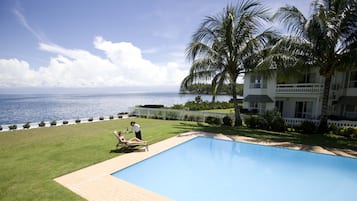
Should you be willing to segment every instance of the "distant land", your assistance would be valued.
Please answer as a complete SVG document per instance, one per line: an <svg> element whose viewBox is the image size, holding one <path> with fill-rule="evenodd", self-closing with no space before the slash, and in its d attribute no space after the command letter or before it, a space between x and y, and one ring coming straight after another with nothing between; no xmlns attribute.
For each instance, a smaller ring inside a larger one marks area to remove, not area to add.
<svg viewBox="0 0 357 201"><path fill-rule="evenodd" d="M186 89L182 89L181 88L180 93L185 94L208 94L208 95L212 94L212 88L210 84L195 84L191 86L190 86ZM218 90L217 95L232 95L231 90L229 85L224 85ZM236 88L238 97L239 96L243 96L243 84L238 84L237 82L237 86Z"/></svg>

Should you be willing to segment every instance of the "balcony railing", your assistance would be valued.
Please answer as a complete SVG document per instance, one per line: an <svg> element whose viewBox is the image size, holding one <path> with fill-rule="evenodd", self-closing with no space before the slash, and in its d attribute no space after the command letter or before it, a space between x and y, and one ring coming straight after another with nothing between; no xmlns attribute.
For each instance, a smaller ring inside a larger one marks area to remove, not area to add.
<svg viewBox="0 0 357 201"><path fill-rule="evenodd" d="M312 93L316 94L324 92L323 91L323 84L317 83L300 83L298 84L277 84L276 91L276 93L294 93L292 94L301 93Z"/></svg>

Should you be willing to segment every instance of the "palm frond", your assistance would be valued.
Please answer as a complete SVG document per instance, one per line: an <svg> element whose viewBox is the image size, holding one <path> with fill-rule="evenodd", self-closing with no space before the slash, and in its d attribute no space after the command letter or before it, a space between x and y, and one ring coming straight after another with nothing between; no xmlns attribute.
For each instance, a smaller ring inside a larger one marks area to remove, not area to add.
<svg viewBox="0 0 357 201"><path fill-rule="evenodd" d="M286 7L282 7L273 15L272 19L280 21L282 23L287 26L287 29L288 31L293 33L299 35L303 34L304 26L306 24L307 20L303 14L294 6L284 6Z"/></svg>

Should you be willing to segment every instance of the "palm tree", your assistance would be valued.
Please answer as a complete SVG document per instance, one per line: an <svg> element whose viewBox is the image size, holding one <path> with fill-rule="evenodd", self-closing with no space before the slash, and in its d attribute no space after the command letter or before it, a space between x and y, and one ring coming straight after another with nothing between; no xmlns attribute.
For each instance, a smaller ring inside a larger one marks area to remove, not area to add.
<svg viewBox="0 0 357 201"><path fill-rule="evenodd" d="M258 65L257 69L262 70L269 68L278 69L279 72L288 74L294 71L304 71L314 68L318 68L320 75L324 77L324 84L322 102L322 108L319 127L319 131L323 132L327 129L328 108L331 80L336 71L345 71L350 69L356 67L357 62L357 0L316 0L312 3L313 13L308 19L294 6L289 6L281 7L275 15L274 18L279 20L285 24L290 34L279 41L271 51L269 56L263 62Z"/></svg>
<svg viewBox="0 0 357 201"><path fill-rule="evenodd" d="M259 2L252 0L242 1L238 2L237 6L230 5L225 8L222 13L215 16L206 17L202 24L192 37L192 41L186 49L188 59L193 62L188 76L184 78L181 85L181 89L185 89L190 85L201 82L212 82L213 98L218 88L227 82L230 86L233 98L235 113L235 125L240 126L242 122L238 105L236 87L237 83L237 79L240 74L252 69L257 53L262 50L274 35L274 32L267 30L262 32L258 29L262 27L262 22L269 20L267 13L267 9L262 6Z"/></svg>

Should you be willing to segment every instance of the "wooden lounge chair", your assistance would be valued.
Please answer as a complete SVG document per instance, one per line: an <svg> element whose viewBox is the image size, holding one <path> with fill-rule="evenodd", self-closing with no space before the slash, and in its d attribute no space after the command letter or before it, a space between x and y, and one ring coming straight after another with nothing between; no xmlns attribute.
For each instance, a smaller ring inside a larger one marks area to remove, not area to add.
<svg viewBox="0 0 357 201"><path fill-rule="evenodd" d="M132 141L122 140L119 136L117 132L118 131L114 131L113 133L117 139L118 141L117 145L116 143L116 148L123 147L133 148L139 146L144 146L146 151L148 151L148 142L146 141L141 141L143 140L137 141Z"/></svg>

